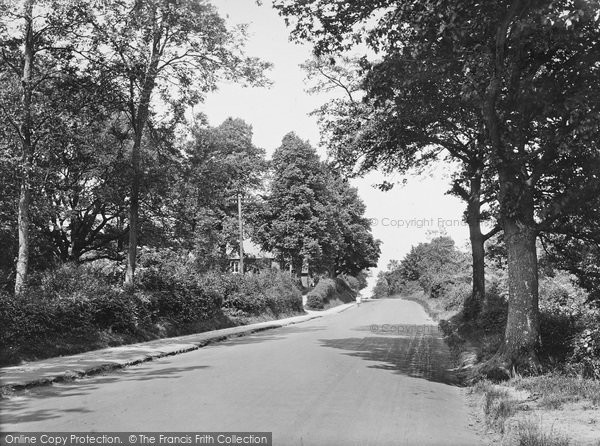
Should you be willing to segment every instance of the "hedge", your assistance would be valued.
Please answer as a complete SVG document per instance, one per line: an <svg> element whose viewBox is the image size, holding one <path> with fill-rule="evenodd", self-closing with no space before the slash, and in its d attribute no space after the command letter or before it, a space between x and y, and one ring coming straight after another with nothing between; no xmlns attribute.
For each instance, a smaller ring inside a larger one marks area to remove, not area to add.
<svg viewBox="0 0 600 446"><path fill-rule="evenodd" d="M288 273L268 270L252 275L245 275L217 272L198 274L190 258L171 251L146 251L140 256L136 289L124 289L122 285L123 268L110 262L99 262L88 265L66 264L52 271L34 275L26 294L18 298L0 292L0 365L12 364L24 359L29 360L74 353L104 347L242 324L254 316L271 317L303 313L301 293Z"/></svg>

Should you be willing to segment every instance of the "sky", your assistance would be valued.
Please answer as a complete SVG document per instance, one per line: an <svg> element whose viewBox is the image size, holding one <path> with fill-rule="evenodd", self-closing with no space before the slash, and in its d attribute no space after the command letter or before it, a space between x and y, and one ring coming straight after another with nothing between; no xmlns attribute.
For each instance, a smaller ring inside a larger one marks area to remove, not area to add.
<svg viewBox="0 0 600 446"><path fill-rule="evenodd" d="M289 41L289 33L282 18L271 8L267 0L260 7L252 0L212 0L229 24L249 23L249 37L246 48L247 55L259 57L275 65L268 75L273 84L268 88L250 88L228 83L220 84L219 90L209 95L203 104L195 109L206 114L211 125L216 126L229 117L241 118L253 126L255 145L264 148L269 156L279 146L284 135L291 131L296 132L302 139L309 140L324 159L326 152L319 144L320 140L317 119L309 114L332 96L309 95L306 91L307 85L304 72L299 65L311 57L311 48L309 44L300 45ZM426 175L388 178L389 181L406 179L406 183L387 192L376 189L372 186L386 179L380 172L374 172L363 178L351 180L367 207L366 216L371 219L374 237L382 241L382 253L377 269L372 269L373 279L369 281L369 290L374 284L374 278L379 270L385 270L391 259L401 260L413 245L424 242L441 233L445 233L453 238L460 249L468 250L468 226L461 221L464 206L458 198L444 194L449 188L449 177L450 167L440 164L431 168Z"/></svg>

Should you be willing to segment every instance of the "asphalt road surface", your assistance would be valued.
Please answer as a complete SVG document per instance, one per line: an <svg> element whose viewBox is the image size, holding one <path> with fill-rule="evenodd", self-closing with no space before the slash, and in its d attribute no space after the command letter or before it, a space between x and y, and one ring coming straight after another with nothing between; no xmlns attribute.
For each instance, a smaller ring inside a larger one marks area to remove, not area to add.
<svg viewBox="0 0 600 446"><path fill-rule="evenodd" d="M396 299L369 301L340 313L293 326L272 330L210 346L191 352L146 363L115 373L23 392L11 399L1 402L1 427L3 431L180 431L185 432L250 431L273 432L273 444L286 446L303 445L476 445L482 443L468 425L468 412L462 389L456 385L448 350L424 310L417 303Z"/></svg>

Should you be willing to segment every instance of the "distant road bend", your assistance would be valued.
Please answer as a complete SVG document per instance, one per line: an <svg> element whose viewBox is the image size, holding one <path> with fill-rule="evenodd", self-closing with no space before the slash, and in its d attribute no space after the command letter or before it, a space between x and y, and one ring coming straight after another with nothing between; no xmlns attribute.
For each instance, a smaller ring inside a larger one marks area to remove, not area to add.
<svg viewBox="0 0 600 446"><path fill-rule="evenodd" d="M215 344L195 351L146 363L111 374L34 390L3 402L0 414L3 431L160 431L201 432L236 431L273 432L273 444L286 446L387 445L477 445L482 443L468 427L468 413L461 389L450 371L450 355L434 324L417 303L396 299L370 301L340 313L304 323Z"/></svg>

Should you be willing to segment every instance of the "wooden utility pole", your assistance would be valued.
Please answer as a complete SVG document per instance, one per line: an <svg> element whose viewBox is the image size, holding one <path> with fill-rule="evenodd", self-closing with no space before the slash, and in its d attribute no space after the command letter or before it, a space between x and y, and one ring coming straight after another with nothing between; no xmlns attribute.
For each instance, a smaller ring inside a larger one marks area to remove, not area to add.
<svg viewBox="0 0 600 446"><path fill-rule="evenodd" d="M242 208L241 195L239 192L237 196L238 202L238 209L239 231L239 254L240 258L239 267L240 274L244 274L244 260L243 237L243 229Z"/></svg>

